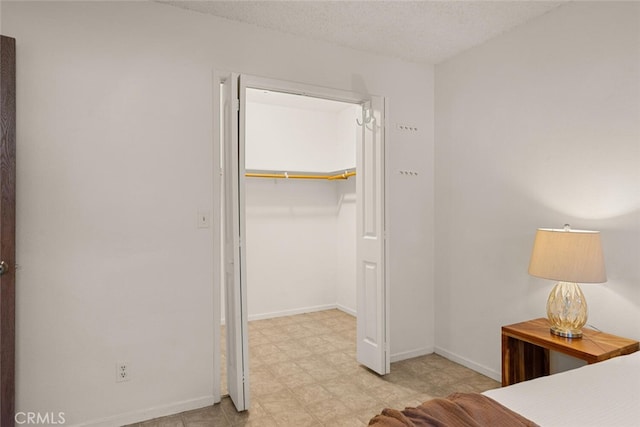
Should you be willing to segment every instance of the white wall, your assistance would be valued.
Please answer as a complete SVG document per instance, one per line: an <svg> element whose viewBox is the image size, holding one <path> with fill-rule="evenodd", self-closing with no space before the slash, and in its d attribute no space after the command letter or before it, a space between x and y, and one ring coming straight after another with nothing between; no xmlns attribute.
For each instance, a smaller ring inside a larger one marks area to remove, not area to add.
<svg viewBox="0 0 640 427"><path fill-rule="evenodd" d="M258 179L254 178L246 180L246 238L248 311L250 320L299 313L317 309L335 307L336 301L336 279L337 273L334 247L337 236L337 207L335 183L327 181Z"/></svg>
<svg viewBox="0 0 640 427"><path fill-rule="evenodd" d="M331 172L346 168L354 168L356 161L353 129L355 125L354 109L361 109L358 106L339 102L288 94L281 94L274 92L262 95L258 89L247 89L245 159L245 167L249 169L282 171ZM348 120L351 128L344 128ZM301 98L292 102L291 98ZM346 133L350 135L349 139L345 138ZM260 96L259 100L251 101Z"/></svg>
<svg viewBox="0 0 640 427"><path fill-rule="evenodd" d="M245 185L246 219L247 286L249 320L254 320L301 313L323 309L338 308L351 314L356 314L356 246L355 177L346 181L261 179L248 178Z"/></svg>
<svg viewBox="0 0 640 427"><path fill-rule="evenodd" d="M211 209L214 192L212 185L212 71L215 67L286 80L389 97L389 123L410 122L424 130L417 139L393 130L388 132L390 221L391 352L399 356L433 349L432 275L433 181L431 177L433 140L433 67L414 65L286 35L149 2L2 2L2 32L17 39L18 104L17 259L22 268L17 277L17 410L28 411L64 411L69 425L87 423L122 424L211 403L213 384L212 360L214 349L211 326L217 309L212 302L212 229L196 229L197 209ZM132 380L115 384L115 362L124 359L130 363ZM424 172L407 187L397 171L410 166Z"/></svg>
<svg viewBox="0 0 640 427"><path fill-rule="evenodd" d="M356 212L356 180L352 178L344 181L338 181L336 188L337 197L336 238L333 249L336 265L336 303L339 309L357 316L356 289L356 223L357 219Z"/></svg>
<svg viewBox="0 0 640 427"><path fill-rule="evenodd" d="M336 304L342 310L356 315L356 231L356 179L353 177L347 180L336 181L337 207L336 241L333 248L336 259ZM362 108L349 108L339 113L338 122L337 158L343 163L338 163L338 169L349 169L356 161L356 147L357 133L361 128L353 125L358 115L362 113Z"/></svg>
<svg viewBox="0 0 640 427"><path fill-rule="evenodd" d="M335 130L331 127L335 122L335 114L327 112L306 110L255 103L247 103L247 121L251 121L247 125L245 165L247 169L261 169L279 171L299 171L316 172L337 170L334 166L335 159L334 146L335 136L326 130ZM332 150L322 150L327 145L331 146ZM263 143L266 139L270 143Z"/></svg>
<svg viewBox="0 0 640 427"><path fill-rule="evenodd" d="M609 281L604 285L582 285L589 304L590 323L607 332L640 339L640 129L640 3L573 2L436 67L436 337L437 351L499 378L500 364L500 326L536 317L545 317L546 298L554 283L526 275L535 230L539 227L560 227L566 222L577 228L601 230Z"/></svg>

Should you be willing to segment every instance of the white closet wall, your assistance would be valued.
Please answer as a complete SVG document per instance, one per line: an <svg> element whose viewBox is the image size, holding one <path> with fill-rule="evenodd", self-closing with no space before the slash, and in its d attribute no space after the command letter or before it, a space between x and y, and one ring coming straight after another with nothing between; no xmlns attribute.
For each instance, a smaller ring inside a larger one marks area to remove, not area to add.
<svg viewBox="0 0 640 427"><path fill-rule="evenodd" d="M336 189L338 197L338 207L336 229L336 239L333 243L336 250L336 275L335 299L337 307L354 315L356 314L356 261L355 257L356 251L356 193L355 178L350 178L349 180L336 183Z"/></svg>
<svg viewBox="0 0 640 427"><path fill-rule="evenodd" d="M249 319L265 318L336 307L355 313L355 178L343 181L246 178L246 212L247 283ZM245 164L247 169L287 171L328 172L355 167L355 119L359 106L331 104L327 101L298 97L286 100L287 95L252 90L248 95L246 129L246 155Z"/></svg>
<svg viewBox="0 0 640 427"><path fill-rule="evenodd" d="M334 101L252 89L247 89L246 148L245 165L246 169L263 169L316 172L323 171L328 172L355 166L355 141L346 137L345 132L351 127L348 122L354 123L357 106Z"/></svg>
<svg viewBox="0 0 640 427"><path fill-rule="evenodd" d="M336 182L336 187L338 204L337 221L337 237L335 242L336 250L336 303L339 308L355 315L356 311L356 231L356 180L354 176L350 179ZM352 162L353 163L343 163L341 167L345 168L355 165L355 144L358 127L354 125L355 120L361 110L360 108L350 108L339 113L338 124L338 130L336 140L338 144L338 155L336 159Z"/></svg>

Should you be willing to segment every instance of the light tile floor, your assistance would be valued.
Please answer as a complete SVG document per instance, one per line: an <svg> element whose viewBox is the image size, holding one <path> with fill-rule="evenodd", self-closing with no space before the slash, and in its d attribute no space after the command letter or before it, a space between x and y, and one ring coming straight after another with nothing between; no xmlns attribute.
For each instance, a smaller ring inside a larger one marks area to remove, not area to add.
<svg viewBox="0 0 640 427"><path fill-rule="evenodd" d="M225 397L220 404L163 418L153 419L134 426L139 427L158 427L301 426L366 426L369 420L385 407L401 408L415 406L433 397L443 397L455 391L478 392L501 386L498 382L434 354L393 363L390 374L382 377L357 364L355 351L356 333L355 318L338 310L330 310L305 314L250 322L249 327L251 410L238 414L229 398Z"/></svg>

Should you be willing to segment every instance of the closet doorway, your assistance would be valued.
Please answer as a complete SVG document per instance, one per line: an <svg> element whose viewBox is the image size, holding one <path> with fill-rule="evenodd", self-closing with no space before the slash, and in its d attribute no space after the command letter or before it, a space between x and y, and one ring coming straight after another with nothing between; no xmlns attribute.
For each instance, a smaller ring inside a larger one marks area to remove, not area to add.
<svg viewBox="0 0 640 427"><path fill-rule="evenodd" d="M355 185L357 113L361 108L355 104L260 89L246 88L245 149L245 204L248 310L248 321L337 308L356 316L356 242L355 219L356 189Z"/></svg>
<svg viewBox="0 0 640 427"><path fill-rule="evenodd" d="M220 235L216 246L221 248L223 293L225 316L227 388L238 411L249 409L248 320L337 307L357 316L357 361L382 375L389 372L388 341L388 305L385 262L384 167L384 99L335 90L230 73L216 77L220 80L218 119L221 131L214 151L221 154L221 178L216 182L223 195L215 210L219 210ZM219 296L219 282L213 292Z"/></svg>

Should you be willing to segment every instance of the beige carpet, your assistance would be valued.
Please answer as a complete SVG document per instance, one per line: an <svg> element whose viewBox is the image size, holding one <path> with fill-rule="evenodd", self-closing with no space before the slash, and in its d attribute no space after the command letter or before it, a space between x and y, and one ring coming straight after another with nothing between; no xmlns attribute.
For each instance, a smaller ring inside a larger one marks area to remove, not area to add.
<svg viewBox="0 0 640 427"><path fill-rule="evenodd" d="M432 397L443 397L455 391L478 392L501 386L498 382L434 354L391 364L391 374L381 377L358 364L355 359L355 318L338 310L329 310L320 312L249 322L251 410L241 413L237 412L229 398L225 397L220 404L167 417L150 420L134 426L154 427L257 426L263 427L276 426L366 426L370 418L386 407L402 408L416 405Z"/></svg>

